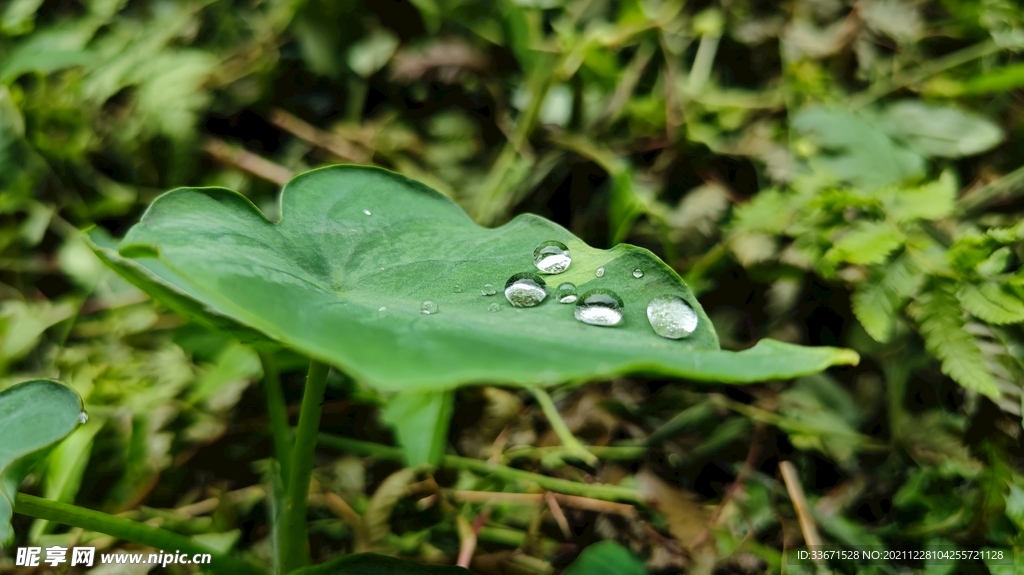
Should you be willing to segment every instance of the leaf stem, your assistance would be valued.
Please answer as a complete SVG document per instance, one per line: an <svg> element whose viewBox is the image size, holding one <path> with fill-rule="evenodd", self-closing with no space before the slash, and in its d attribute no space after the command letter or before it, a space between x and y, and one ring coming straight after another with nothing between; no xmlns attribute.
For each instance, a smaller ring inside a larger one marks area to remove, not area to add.
<svg viewBox="0 0 1024 575"><path fill-rule="evenodd" d="M306 517L313 461L329 365L311 359L300 411L290 465L290 472L285 488L286 498L283 515L283 528L279 536L278 550L282 572L287 573L309 564L309 547Z"/></svg>
<svg viewBox="0 0 1024 575"><path fill-rule="evenodd" d="M558 493L609 501L643 504L644 500L635 490L614 485L600 484L586 484L525 471L506 466L475 459L445 454L440 463L442 467L469 471L480 475L491 476L506 480L534 484L543 489ZM399 448L332 435L320 433L318 442L324 446L341 451L394 461L403 462L403 455Z"/></svg>
<svg viewBox="0 0 1024 575"><path fill-rule="evenodd" d="M559 439L568 452L590 465L594 465L598 462L598 458L590 452L586 448L572 433L566 424L548 393L541 388L530 388L531 392L537 401Z"/></svg>
<svg viewBox="0 0 1024 575"><path fill-rule="evenodd" d="M66 525L110 535L126 541L146 545L158 550L169 552L183 552L188 555L207 554L211 556L211 568L217 572L232 575L262 575L265 571L238 558L217 552L184 536L138 522L69 504L18 493L15 499L15 512L31 517L52 521Z"/></svg>
<svg viewBox="0 0 1024 575"><path fill-rule="evenodd" d="M282 389L276 361L270 352L262 352L260 356L263 367L263 386L267 404L268 415L275 456L279 464L282 478L289 478L291 451L291 441L286 404Z"/></svg>

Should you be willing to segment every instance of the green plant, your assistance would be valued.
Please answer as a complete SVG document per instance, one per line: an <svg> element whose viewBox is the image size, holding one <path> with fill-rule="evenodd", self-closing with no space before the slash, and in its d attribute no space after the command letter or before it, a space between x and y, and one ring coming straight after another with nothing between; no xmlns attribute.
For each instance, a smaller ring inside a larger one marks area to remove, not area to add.
<svg viewBox="0 0 1024 575"><path fill-rule="evenodd" d="M767 341L745 352L720 351L711 322L676 274L649 252L629 246L597 251L544 219L526 216L494 231L477 227L446 198L423 186L379 169L337 166L300 176L282 192L282 221L274 225L240 195L223 189L174 190L155 202L115 252L96 237L95 252L123 276L171 307L213 326L280 344L311 357L299 421L293 442L281 416L274 417L277 460L271 471L278 572L288 573L309 563L305 511L329 362L381 392L400 392L388 408L410 464L439 462L443 450L452 388L484 381L531 387L571 456L593 458L568 430L543 387L639 371L703 381L743 383L813 374L831 365L856 362L856 354L835 348L809 348ZM493 312L494 290L479 288L497 283L532 264L532 247L554 238L568 244L574 261L558 280L575 280L583 293L592 286L612 287L623 295L626 319L622 326L607 331L570 319L570 308L554 301L522 311L506 306L503 314ZM660 338L644 321L645 302L666 292L681 295L697 313L697 328L686 341ZM268 410L280 412L284 407L271 392ZM39 518L65 520L70 516L51 512ZM420 309L428 299L437 302L427 315ZM419 439L425 427L430 430L427 443Z"/></svg>

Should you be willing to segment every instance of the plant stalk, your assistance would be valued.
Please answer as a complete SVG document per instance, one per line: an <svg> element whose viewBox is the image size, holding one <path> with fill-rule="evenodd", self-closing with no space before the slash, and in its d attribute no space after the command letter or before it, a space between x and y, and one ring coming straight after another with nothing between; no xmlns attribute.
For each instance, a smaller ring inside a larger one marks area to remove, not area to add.
<svg viewBox="0 0 1024 575"><path fill-rule="evenodd" d="M531 388L531 391L551 425L553 430L563 445L567 452L593 466L598 462L598 458L585 447L571 432L563 419L549 394L540 388Z"/></svg>
<svg viewBox="0 0 1024 575"><path fill-rule="evenodd" d="M123 540L148 546L167 553L183 552L190 557L197 554L207 554L211 556L210 569L216 572L231 575L265 575L263 570L240 559L217 552L184 536L138 522L69 504L18 493L15 499L15 512L27 516L51 521L113 536Z"/></svg>
<svg viewBox="0 0 1024 575"><path fill-rule="evenodd" d="M465 457L444 455L439 465L446 468L466 470L480 475L497 477L504 480L533 484L543 489L557 493L585 497L602 500L639 504L643 504L644 500L637 491L624 487L602 484L586 484L525 471L502 465ZM345 452L401 462L404 456L399 448L332 435L320 433L319 438L320 445Z"/></svg>
<svg viewBox="0 0 1024 575"><path fill-rule="evenodd" d="M284 574L309 564L310 560L306 515L314 455L329 365L312 360L308 372L290 464L290 471L285 488L286 499L283 513L282 528L279 534L277 550L280 555L279 563Z"/></svg>
<svg viewBox="0 0 1024 575"><path fill-rule="evenodd" d="M270 352L260 354L261 361L263 366L263 387L266 398L268 415L275 456L281 469L281 475L284 479L289 477L291 453L291 441L286 404L282 389L276 361Z"/></svg>

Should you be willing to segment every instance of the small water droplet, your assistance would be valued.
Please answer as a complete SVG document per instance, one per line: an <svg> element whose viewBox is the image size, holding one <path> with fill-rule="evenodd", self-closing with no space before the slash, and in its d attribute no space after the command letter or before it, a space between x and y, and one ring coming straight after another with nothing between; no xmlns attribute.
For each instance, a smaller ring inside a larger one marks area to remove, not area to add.
<svg viewBox="0 0 1024 575"><path fill-rule="evenodd" d="M453 289L454 293L462 293L463 290L460 284L455 284Z"/></svg>
<svg viewBox="0 0 1024 575"><path fill-rule="evenodd" d="M500 311L501 307L497 302L492 302L488 307L488 311L491 312L496 312Z"/></svg>
<svg viewBox="0 0 1024 575"><path fill-rule="evenodd" d="M363 212L365 215L370 216L371 214L370 210L364 209Z"/></svg>
<svg viewBox="0 0 1024 575"><path fill-rule="evenodd" d="M78 417L78 423L82 425L86 424L87 423L89 419L89 415L85 412L80 412L79 416Z"/></svg>
<svg viewBox="0 0 1024 575"><path fill-rule="evenodd" d="M378 311L381 313L383 313L387 311L387 310L386 306L381 306Z"/></svg>
<svg viewBox="0 0 1024 575"><path fill-rule="evenodd" d="M632 277L639 279L643 277L644 273L642 269L640 268L635 268L632 273Z"/></svg>
<svg viewBox="0 0 1024 575"><path fill-rule="evenodd" d="M438 306L436 302L429 300L427 300L422 303L421 308L421 314L427 315L436 314L438 311Z"/></svg>
<svg viewBox="0 0 1024 575"><path fill-rule="evenodd" d="M535 249L533 255L533 260L536 267L542 272L548 274L558 274L563 272L571 265L571 257L570 252L566 245L554 240L540 243Z"/></svg>
<svg viewBox="0 0 1024 575"><path fill-rule="evenodd" d="M524 272L512 276L506 281L504 293L509 302L516 307L532 307L541 303L547 296L545 281L539 276L529 272Z"/></svg>
<svg viewBox="0 0 1024 575"><path fill-rule="evenodd" d="M575 305L574 314L576 319L586 324L598 326L616 326L623 320L623 303L621 299L614 291L603 288L595 288L580 297Z"/></svg>
<svg viewBox="0 0 1024 575"><path fill-rule="evenodd" d="M577 302L577 293L575 284L568 282L564 282L557 287L555 294L556 298L559 303L567 304Z"/></svg>
<svg viewBox="0 0 1024 575"><path fill-rule="evenodd" d="M647 315L651 326L659 336L672 339L680 339L688 336L694 332L698 324L698 316L694 309L681 297L673 294L669 294L655 297L647 306Z"/></svg>
<svg viewBox="0 0 1024 575"><path fill-rule="evenodd" d="M605 268L603 267L599 267L595 272L596 277L600 278L604 276L605 272Z"/></svg>
<svg viewBox="0 0 1024 575"><path fill-rule="evenodd" d="M488 283L483 286L481 290L481 294L485 296L492 296L496 294L496 290L492 284Z"/></svg>

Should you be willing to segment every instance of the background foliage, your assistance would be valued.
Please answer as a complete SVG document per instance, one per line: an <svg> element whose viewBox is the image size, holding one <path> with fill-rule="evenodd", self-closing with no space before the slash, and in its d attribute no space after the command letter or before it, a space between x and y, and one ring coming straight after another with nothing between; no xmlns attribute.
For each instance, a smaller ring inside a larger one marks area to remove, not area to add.
<svg viewBox="0 0 1024 575"><path fill-rule="evenodd" d="M224 464L268 456L256 351L172 315L102 269L75 232L92 224L120 237L155 196L177 185L221 185L239 190L272 215L278 186L298 171L338 161L381 165L427 183L460 203L478 222L492 226L525 211L548 216L597 248L627 241L652 249L684 275L714 321L724 347L739 350L766 336L805 344L850 346L862 354L862 365L803 380L736 389L635 378L596 383L556 398L572 430L589 444L607 447L597 468L549 457L556 440L530 397L487 387L459 393L450 441L456 452L576 480L596 478L636 489L656 505L637 514L515 503L483 507L466 492L523 490L513 479L482 478L469 468L428 476L398 469L388 458L322 453L316 477L323 489L313 526L318 559L369 547L428 561L453 560L465 527L475 521L480 543L475 570L554 573L595 540L617 538L654 572L779 571L782 549L803 545L804 534L777 464L792 461L823 539L842 544L1020 546L1024 515L1021 442L1024 368L1022 109L1024 10L1004 0L823 0L698 2L570 0L362 2L93 0L77 2L11 0L0 17L0 387L31 377L56 377L73 385L86 400L92 420L52 454L23 489L165 524L219 546L267 552L259 466ZM335 372L325 407L324 430L387 444L375 394ZM62 543L77 538L117 549L118 542L37 523L17 526L24 539ZM285 355L274 358L293 406L301 394L301 360ZM946 572L1002 568L973 564L891 567ZM373 528L354 528L347 509ZM650 451L621 449L645 440Z"/></svg>

